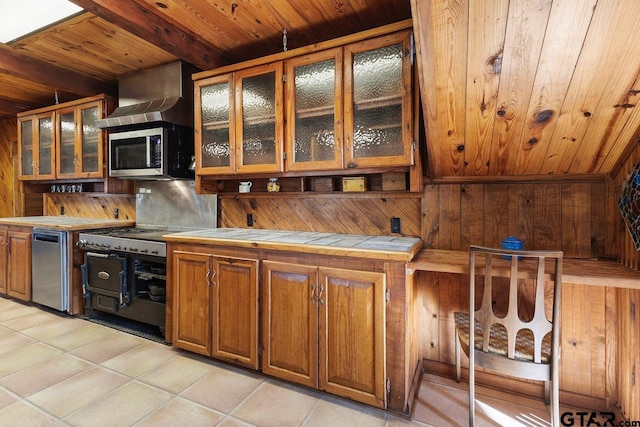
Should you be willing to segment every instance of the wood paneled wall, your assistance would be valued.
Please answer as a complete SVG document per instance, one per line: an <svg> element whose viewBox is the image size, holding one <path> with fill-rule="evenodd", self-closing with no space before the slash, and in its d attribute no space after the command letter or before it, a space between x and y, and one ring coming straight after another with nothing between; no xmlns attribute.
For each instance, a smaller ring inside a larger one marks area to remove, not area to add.
<svg viewBox="0 0 640 427"><path fill-rule="evenodd" d="M629 155L626 160L621 166L615 175L609 180L610 194L609 207L611 211L615 211L619 219L616 224L616 233L619 237L616 243L621 262L625 265L636 270L640 269L640 252L635 249L632 239L625 225L617 206L617 201L622 191L622 189L636 163L640 162L640 145L637 145L633 151Z"/></svg>
<svg viewBox="0 0 640 427"><path fill-rule="evenodd" d="M387 196L374 196L366 194L351 196L344 195L312 196L306 197L302 195L288 196L281 194L276 197L258 195L250 197L221 196L218 223L218 227L247 227L247 213L253 214L254 220L253 228L264 229L295 230L377 235L391 235L390 230L391 217L398 217L401 221L401 234L407 236L420 237L421 204L419 194L406 196L391 195Z"/></svg>
<svg viewBox="0 0 640 427"><path fill-rule="evenodd" d="M616 238L612 230L613 224L621 217L608 207L610 183L603 177L586 177L580 180L462 183L443 183L428 185L425 190L422 210L423 216L422 237L426 245L434 248L464 250L471 244L499 247L502 239L510 235L522 238L527 249L562 249L568 258L616 257ZM563 288L563 308L561 378L563 398L589 408L605 408L616 393L615 365L616 361L616 291L603 287L566 284ZM430 369L440 369L452 376L454 360L454 312L468 309L467 276L426 272L419 272L417 276L417 306L415 314L418 318L420 351ZM542 396L542 387L529 382L513 384L492 375L491 383L503 388L509 387Z"/></svg>
<svg viewBox="0 0 640 427"><path fill-rule="evenodd" d="M561 372L560 388L563 393L563 400L568 398L573 402L587 408L599 408L604 410L607 406L607 398L615 394L613 390L616 381L611 370L615 363L612 355L606 353L609 345L615 346L615 335L610 332L615 320L613 309L615 305L615 291L603 287L563 284L563 320L561 337L562 341ZM443 372L449 375L453 374L455 340L454 311L468 311L468 276L456 274L425 272L419 272L417 276L418 286L417 307L414 314L418 316L420 353L427 362L427 366L434 363L449 367ZM497 377L491 377L491 383L506 388L511 387L515 391L531 393L542 398L542 386L511 385ZM463 356L463 366L467 366L467 360Z"/></svg>
<svg viewBox="0 0 640 427"><path fill-rule="evenodd" d="M44 215L50 215L54 216L61 215L63 209L66 216L95 218L104 219L114 219L116 208L118 211L118 219L136 220L136 200L135 195L103 194L99 193L45 193L44 198Z"/></svg>
<svg viewBox="0 0 640 427"><path fill-rule="evenodd" d="M524 240L525 249L562 249L567 257L584 258L609 256L613 252L606 248L612 244L607 237L608 212L605 208L606 184L603 176L581 181L527 182L503 183L439 184L427 185L422 210L423 214L422 237L426 245L434 248L464 250L471 244L499 247L502 239L512 235Z"/></svg>
<svg viewBox="0 0 640 427"><path fill-rule="evenodd" d="M0 119L0 217L9 217L14 216L14 197L16 186L16 177L17 171L14 171L14 156L18 157L12 146L17 139L17 122L15 117L5 118Z"/></svg>
<svg viewBox="0 0 640 427"><path fill-rule="evenodd" d="M637 378L640 373L640 316L638 312L640 301L640 290L617 289L616 296L615 312L617 323L614 331L618 347L608 348L616 357L615 374L618 379L614 396L615 402L625 416L630 420L640 419L640 382ZM618 210L617 202L623 187L636 163L640 161L640 138L636 138L638 143L631 151L617 172L609 181L609 195L608 202L610 211L615 212L618 219L613 224L616 238L615 242L621 263L633 269L640 270L640 253L635 247L631 237Z"/></svg>

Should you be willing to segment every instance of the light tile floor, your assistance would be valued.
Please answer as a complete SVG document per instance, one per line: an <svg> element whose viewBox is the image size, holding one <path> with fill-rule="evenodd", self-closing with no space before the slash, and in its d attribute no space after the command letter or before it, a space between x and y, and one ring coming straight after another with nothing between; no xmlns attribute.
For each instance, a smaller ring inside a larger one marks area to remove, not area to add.
<svg viewBox="0 0 640 427"><path fill-rule="evenodd" d="M250 371L237 368L81 319L63 315L9 299L0 297L0 426L90 426L95 427L146 426L279 426L331 427L374 426L384 427L409 426L458 426L467 424L467 394L464 384L425 374L411 421L385 411L266 377ZM542 402L491 392L478 391L478 426L512 425L549 426L547 411Z"/></svg>
<svg viewBox="0 0 640 427"><path fill-rule="evenodd" d="M260 374L237 368L81 319L63 315L9 299L0 297L0 426L109 426L225 426L381 426L426 425L407 420L384 411L266 377Z"/></svg>

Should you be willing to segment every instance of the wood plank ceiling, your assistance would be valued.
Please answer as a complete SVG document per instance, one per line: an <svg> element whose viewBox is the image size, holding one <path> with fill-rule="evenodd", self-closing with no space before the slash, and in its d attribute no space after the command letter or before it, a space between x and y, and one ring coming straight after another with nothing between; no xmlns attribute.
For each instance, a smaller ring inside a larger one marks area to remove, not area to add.
<svg viewBox="0 0 640 427"><path fill-rule="evenodd" d="M418 54L431 175L438 177L526 175L600 174L614 171L637 142L640 122L640 109L636 107L640 90L639 74L640 66L640 2L624 0L435 0L431 1L411 0Z"/></svg>
<svg viewBox="0 0 640 427"><path fill-rule="evenodd" d="M0 45L0 116L13 116L18 112L103 92L117 94L117 77L180 59L205 70L283 51L283 29L287 31L288 50L410 18L414 25L420 91L422 99L428 158L427 174L432 178L457 179L519 175L599 174L613 172L637 143L640 113L635 107L639 93L640 47L640 2L620 0L285 0L72 0L86 11L66 21L6 45Z"/></svg>

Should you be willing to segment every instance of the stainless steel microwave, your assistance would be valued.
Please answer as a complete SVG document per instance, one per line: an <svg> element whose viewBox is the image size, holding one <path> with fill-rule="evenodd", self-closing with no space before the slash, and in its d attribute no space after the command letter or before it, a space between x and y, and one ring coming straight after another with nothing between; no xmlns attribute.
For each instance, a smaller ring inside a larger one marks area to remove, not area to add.
<svg viewBox="0 0 640 427"><path fill-rule="evenodd" d="M193 129L174 125L119 131L109 131L109 176L121 178L141 179L193 178L194 172L189 168L194 151L193 140Z"/></svg>

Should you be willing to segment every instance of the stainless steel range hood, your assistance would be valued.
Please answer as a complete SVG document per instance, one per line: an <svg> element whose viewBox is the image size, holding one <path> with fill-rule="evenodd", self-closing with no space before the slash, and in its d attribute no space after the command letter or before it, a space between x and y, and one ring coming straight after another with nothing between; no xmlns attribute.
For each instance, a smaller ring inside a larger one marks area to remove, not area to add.
<svg viewBox="0 0 640 427"><path fill-rule="evenodd" d="M161 122L193 128L193 87L192 74L200 70L183 62L175 62L166 65L124 77L119 80L118 89L119 94L118 107L106 118L97 121L99 128L115 128L125 126Z"/></svg>

